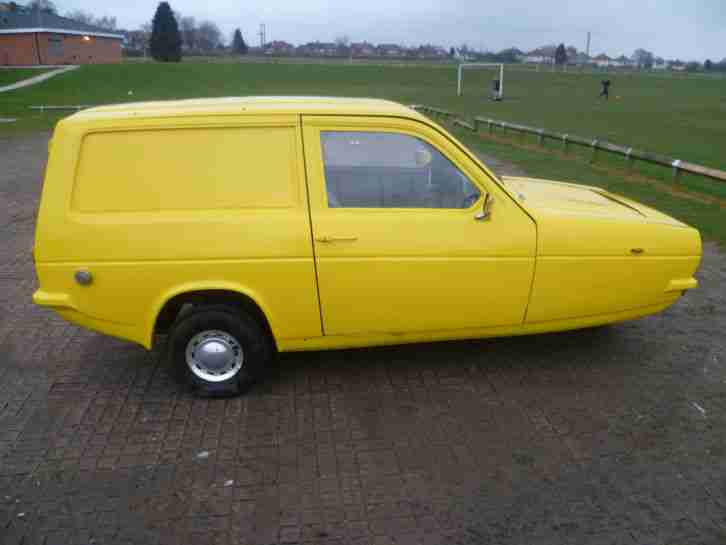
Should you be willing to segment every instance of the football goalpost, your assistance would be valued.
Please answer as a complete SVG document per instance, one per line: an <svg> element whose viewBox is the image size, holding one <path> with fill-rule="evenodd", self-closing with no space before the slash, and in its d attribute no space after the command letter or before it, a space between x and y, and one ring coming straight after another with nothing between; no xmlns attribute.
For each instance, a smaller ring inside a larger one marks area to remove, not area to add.
<svg viewBox="0 0 726 545"><path fill-rule="evenodd" d="M504 68L504 64L498 63L463 63L458 65L458 75L457 96L461 96L463 93L463 75L465 69L480 68L499 68L499 80L498 89L496 88L492 89L492 94L497 100L501 100L503 98Z"/></svg>

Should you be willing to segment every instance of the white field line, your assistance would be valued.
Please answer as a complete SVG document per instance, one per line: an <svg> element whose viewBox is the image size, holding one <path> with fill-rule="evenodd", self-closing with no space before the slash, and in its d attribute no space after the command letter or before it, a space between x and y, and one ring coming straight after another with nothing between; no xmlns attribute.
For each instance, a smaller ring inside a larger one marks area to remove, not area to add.
<svg viewBox="0 0 726 545"><path fill-rule="evenodd" d="M74 70L78 68L78 65L70 65L62 68L41 74L6 86L0 87L0 93L10 91L32 85L42 82L62 73Z"/></svg>

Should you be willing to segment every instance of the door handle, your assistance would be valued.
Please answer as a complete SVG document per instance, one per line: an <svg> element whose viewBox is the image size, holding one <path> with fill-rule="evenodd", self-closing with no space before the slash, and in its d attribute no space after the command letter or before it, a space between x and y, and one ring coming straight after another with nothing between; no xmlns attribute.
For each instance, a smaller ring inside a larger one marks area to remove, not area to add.
<svg viewBox="0 0 726 545"><path fill-rule="evenodd" d="M322 243L347 242L353 242L358 240L358 237L354 236L322 236L314 238L316 241Z"/></svg>

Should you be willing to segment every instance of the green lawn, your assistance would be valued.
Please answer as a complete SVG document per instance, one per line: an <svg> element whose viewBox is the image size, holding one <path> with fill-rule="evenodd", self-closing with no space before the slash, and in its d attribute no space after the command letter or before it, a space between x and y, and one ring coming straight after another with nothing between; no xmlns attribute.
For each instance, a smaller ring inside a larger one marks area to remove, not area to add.
<svg viewBox="0 0 726 545"><path fill-rule="evenodd" d="M465 91L473 91L461 98L447 97L446 104L451 110L468 114L474 113L498 119L606 140L726 170L726 79L708 78L662 77L632 74L588 74L510 71L505 72L505 100L499 103L483 100L475 95L475 85L484 86L491 75L473 72L465 75ZM608 102L598 99L600 81L605 78L611 79L611 98Z"/></svg>
<svg viewBox="0 0 726 545"><path fill-rule="evenodd" d="M17 68L19 69L11 68L0 68L0 87L12 84L22 80L37 76L49 71L51 69L39 69Z"/></svg>
<svg viewBox="0 0 726 545"><path fill-rule="evenodd" d="M601 75L593 74L537 72L511 69L505 72L505 101L495 104L483 97L494 72L471 71L466 74L464 97L455 97L456 73L454 66L369 66L365 65L196 63L177 64L137 63L85 66L35 87L4 94L0 103L0 115L28 118L27 106L33 104L101 104L131 100L255 94L306 94L386 97L408 103L424 103L469 115L480 114L495 118L605 139L726 170L726 80L713 78L670 78L629 75L610 75L613 98L607 103L597 100ZM44 116L20 121L19 127L49 127L53 117Z"/></svg>
<svg viewBox="0 0 726 545"><path fill-rule="evenodd" d="M505 100L497 104L484 98L494 73L490 71L471 71L466 74L464 97L456 97L456 68L452 65L365 65L281 63L187 62L176 64L135 62L116 65L90 65L56 77L39 85L0 95L0 117L18 117L18 123L0 125L0 133L50 128L59 117L67 114L30 112L28 105L90 105L143 100L222 96L292 94L383 97L406 103L426 104L458 112L465 116L479 115L603 139L726 170L726 79L706 77L698 78L611 74L613 98L607 103L598 100L600 74L538 72L511 68L505 71ZM726 198L726 184L695 177L684 177L680 182L688 189ZM637 171L666 181L670 176L670 169L637 165ZM592 171L581 155L577 161L555 161L581 174ZM617 164L622 159L603 159Z"/></svg>

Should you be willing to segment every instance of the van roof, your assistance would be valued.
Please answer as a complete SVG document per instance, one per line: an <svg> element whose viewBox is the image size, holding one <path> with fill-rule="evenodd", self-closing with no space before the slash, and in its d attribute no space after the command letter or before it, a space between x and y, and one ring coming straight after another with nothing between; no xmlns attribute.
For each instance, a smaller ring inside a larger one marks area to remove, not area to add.
<svg viewBox="0 0 726 545"><path fill-rule="evenodd" d="M225 115L241 113L289 114L356 115L379 115L423 118L420 114L411 108L395 102L381 99L361 98L291 96L249 96L176 100L126 103L95 107L83 110L68 118L101 118L134 116L171 117L193 115Z"/></svg>

